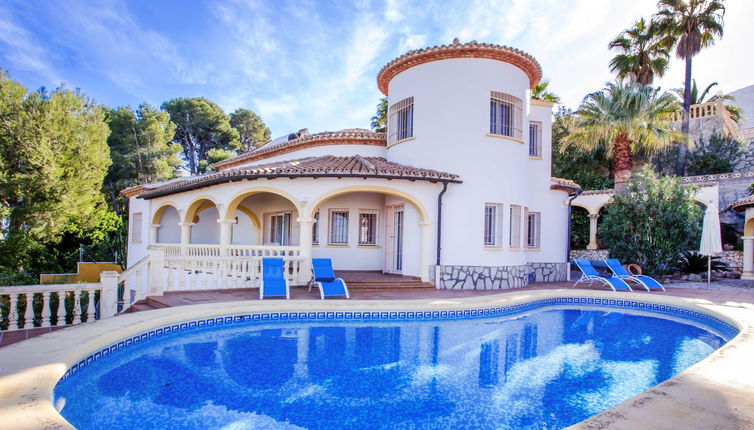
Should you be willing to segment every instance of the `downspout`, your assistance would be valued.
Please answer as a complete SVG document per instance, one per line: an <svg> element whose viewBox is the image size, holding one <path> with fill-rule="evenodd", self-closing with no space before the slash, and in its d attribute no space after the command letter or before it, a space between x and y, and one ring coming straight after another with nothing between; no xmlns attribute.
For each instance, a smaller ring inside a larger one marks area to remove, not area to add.
<svg viewBox="0 0 754 430"><path fill-rule="evenodd" d="M436 245L437 243L436 254L436 265L439 266L441 262L441 247L442 225L442 200L444 195L447 190L448 182L443 180L443 187L441 191L438 195L437 210L437 238Z"/></svg>
<svg viewBox="0 0 754 430"><path fill-rule="evenodd" d="M574 194L570 197L568 201L567 212L567 225L566 248L566 262L568 265L567 272L567 279L570 280L570 258L571 242L570 244L571 236L571 229L572 207L572 202L584 191L580 188L576 188Z"/></svg>

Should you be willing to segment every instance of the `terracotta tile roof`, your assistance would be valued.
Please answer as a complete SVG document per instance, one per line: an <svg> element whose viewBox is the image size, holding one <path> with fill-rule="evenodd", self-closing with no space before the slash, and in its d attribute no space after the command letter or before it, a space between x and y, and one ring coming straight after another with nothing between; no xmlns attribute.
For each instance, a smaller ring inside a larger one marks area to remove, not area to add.
<svg viewBox="0 0 754 430"><path fill-rule="evenodd" d="M333 132L329 131L313 134L309 134L301 136L295 139L272 145L265 145L253 150L239 155L213 164L213 167L218 170L223 170L247 163L262 159L295 151L307 147L311 147L329 145L371 145L386 146L386 137L385 133L376 133L369 130L356 128L352 128Z"/></svg>
<svg viewBox="0 0 754 430"><path fill-rule="evenodd" d="M754 196L745 197L740 199L733 202L728 205L728 209L730 209L738 211L742 211L750 207L754 206Z"/></svg>
<svg viewBox="0 0 754 430"><path fill-rule="evenodd" d="M612 189L605 189L603 190L585 190L580 194L583 195L591 195L610 194L614 194L616 190Z"/></svg>
<svg viewBox="0 0 754 430"><path fill-rule="evenodd" d="M401 72L414 66L428 62L452 58L487 58L507 62L521 69L529 77L531 89L538 84L542 76L542 70L540 65L534 57L520 50L502 45L479 43L475 41L461 44L457 39L451 44L431 47L410 51L387 63L379 72L377 78L378 87L383 94L388 95L388 85L391 79Z"/></svg>
<svg viewBox="0 0 754 430"><path fill-rule="evenodd" d="M554 177L550 178L553 183L550 187L550 189L563 191L572 192L581 188L577 183L571 180L560 178Z"/></svg>
<svg viewBox="0 0 754 430"><path fill-rule="evenodd" d="M145 187L140 195L141 198L149 199L209 186L244 179L250 180L264 178L286 177L290 178L303 177L353 177L399 179L430 181L431 182L444 181L461 183L458 175L433 170L413 167L390 162L381 157L365 157L357 156L332 156L310 157L299 159L225 170L204 175L185 178L155 187Z"/></svg>

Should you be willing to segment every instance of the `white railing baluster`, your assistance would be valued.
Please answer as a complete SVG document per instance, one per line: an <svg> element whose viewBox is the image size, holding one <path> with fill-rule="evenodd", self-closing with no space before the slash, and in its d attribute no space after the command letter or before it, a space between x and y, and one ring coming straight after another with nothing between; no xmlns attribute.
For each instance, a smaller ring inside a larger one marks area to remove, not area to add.
<svg viewBox="0 0 754 430"><path fill-rule="evenodd" d="M41 327L51 327L51 318L52 314L50 310L52 299L54 292L43 292L42 295L42 300L41 323Z"/></svg>
<svg viewBox="0 0 754 430"><path fill-rule="evenodd" d="M87 318L87 322L91 322L95 320L95 290L88 290Z"/></svg>
<svg viewBox="0 0 754 430"><path fill-rule="evenodd" d="M34 317L33 304L34 292L25 294L26 299L26 303L24 315L24 329L29 329L34 327L33 322Z"/></svg>
<svg viewBox="0 0 754 430"><path fill-rule="evenodd" d="M18 313L17 309L18 299L18 293L10 293L9 304L8 327L9 330L14 330L18 328Z"/></svg>

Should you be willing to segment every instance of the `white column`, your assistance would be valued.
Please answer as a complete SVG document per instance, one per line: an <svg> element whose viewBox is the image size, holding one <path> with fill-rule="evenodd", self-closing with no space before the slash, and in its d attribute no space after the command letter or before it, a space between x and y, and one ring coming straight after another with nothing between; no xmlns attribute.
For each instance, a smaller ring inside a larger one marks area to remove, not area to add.
<svg viewBox="0 0 754 430"><path fill-rule="evenodd" d="M179 224L181 228L181 255L187 255L187 245L189 245L191 240L191 230L194 223L181 222Z"/></svg>
<svg viewBox="0 0 754 430"><path fill-rule="evenodd" d="M743 242L743 271L741 279L745 279L754 280L754 236L742 236Z"/></svg>
<svg viewBox="0 0 754 430"><path fill-rule="evenodd" d="M589 250L594 250L598 249L597 240L597 230L599 214L589 214L588 216L590 221L589 228L590 241L586 248Z"/></svg>
<svg viewBox="0 0 754 430"><path fill-rule="evenodd" d="M155 296L159 296L163 295L163 273L165 256L165 252L164 248L156 247L149 247L148 249L150 256L148 277L149 281L148 295Z"/></svg>
<svg viewBox="0 0 754 430"><path fill-rule="evenodd" d="M420 273L420 277L423 282L429 282L429 269L432 252L431 246L432 240L432 229L431 231L432 224L427 221L420 221L421 235Z"/></svg>
<svg viewBox="0 0 754 430"><path fill-rule="evenodd" d="M149 245L152 245L158 243L158 234L159 228L162 226L159 224L151 224L150 227L150 236Z"/></svg>
<svg viewBox="0 0 754 430"><path fill-rule="evenodd" d="M100 319L103 319L111 317L115 315L117 311L118 299L117 295L119 279L119 274L114 271L104 271L100 273L101 294L100 295ZM130 294L127 289L123 294Z"/></svg>
<svg viewBox="0 0 754 430"><path fill-rule="evenodd" d="M299 270L299 282L306 285L311 279L312 275L311 271L312 245L313 226L316 219L310 218L298 217L299 229L300 235L299 239L300 257L302 259Z"/></svg>
<svg viewBox="0 0 754 430"><path fill-rule="evenodd" d="M217 221L220 225L220 241L221 255L227 255L227 248L232 242L232 226L236 223L235 219L218 219Z"/></svg>

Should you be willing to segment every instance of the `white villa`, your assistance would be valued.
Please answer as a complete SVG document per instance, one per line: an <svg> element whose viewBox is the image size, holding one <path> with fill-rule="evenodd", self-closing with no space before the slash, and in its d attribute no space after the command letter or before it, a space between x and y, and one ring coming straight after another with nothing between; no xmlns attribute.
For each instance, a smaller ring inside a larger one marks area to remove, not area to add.
<svg viewBox="0 0 754 430"><path fill-rule="evenodd" d="M136 292L137 298L170 290L255 286L262 256L284 256L292 284L304 285L311 279L310 257L330 257L336 270L376 271L419 278L440 288L490 289L520 287L530 282L566 280L567 273L567 223L569 198L579 189L575 183L551 177L551 103L532 99L530 90L542 77L540 65L531 55L509 47L473 42L462 44L455 40L452 44L411 51L386 64L377 75L377 86L388 98L388 133L356 129L310 134L306 129L214 165L214 173L128 188L122 193L130 199L130 228L127 263L131 271L149 264L149 291Z"/></svg>

